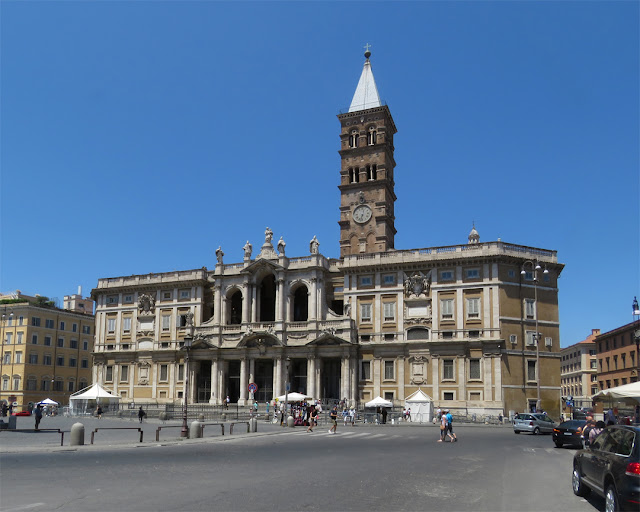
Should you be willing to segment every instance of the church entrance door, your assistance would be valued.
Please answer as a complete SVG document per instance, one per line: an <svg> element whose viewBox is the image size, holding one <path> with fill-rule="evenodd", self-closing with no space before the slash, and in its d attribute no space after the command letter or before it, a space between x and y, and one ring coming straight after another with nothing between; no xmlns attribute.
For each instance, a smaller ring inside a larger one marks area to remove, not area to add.
<svg viewBox="0 0 640 512"><path fill-rule="evenodd" d="M340 400L340 386L341 360L338 358L332 358L330 359L324 359L323 362L321 377L321 388L322 398L326 400L337 399L335 400Z"/></svg>
<svg viewBox="0 0 640 512"><path fill-rule="evenodd" d="M254 399L259 403L264 403L273 399L273 362L270 358L269 360L255 360L255 382L259 390L254 395Z"/></svg>

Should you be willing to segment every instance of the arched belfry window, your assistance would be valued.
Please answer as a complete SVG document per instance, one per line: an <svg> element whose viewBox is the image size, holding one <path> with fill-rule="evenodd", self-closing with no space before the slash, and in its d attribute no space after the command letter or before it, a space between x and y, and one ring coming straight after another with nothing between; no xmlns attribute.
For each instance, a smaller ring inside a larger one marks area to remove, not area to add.
<svg viewBox="0 0 640 512"><path fill-rule="evenodd" d="M304 286L299 286L295 291L293 295L293 322L303 322L308 320L308 289Z"/></svg>
<svg viewBox="0 0 640 512"><path fill-rule="evenodd" d="M367 138L368 145L375 145L377 141L377 134L376 127L372 126L371 126L368 131Z"/></svg>
<svg viewBox="0 0 640 512"><path fill-rule="evenodd" d="M377 165L375 164L371 164L373 165L368 165L366 166L367 178L368 181L372 181L377 179Z"/></svg>
<svg viewBox="0 0 640 512"><path fill-rule="evenodd" d="M349 179L350 183L358 183L359 181L359 169L357 168L350 168L349 171Z"/></svg>
<svg viewBox="0 0 640 512"><path fill-rule="evenodd" d="M357 148L358 146L358 132L357 130L353 130L350 135L349 138L349 147L352 148Z"/></svg>

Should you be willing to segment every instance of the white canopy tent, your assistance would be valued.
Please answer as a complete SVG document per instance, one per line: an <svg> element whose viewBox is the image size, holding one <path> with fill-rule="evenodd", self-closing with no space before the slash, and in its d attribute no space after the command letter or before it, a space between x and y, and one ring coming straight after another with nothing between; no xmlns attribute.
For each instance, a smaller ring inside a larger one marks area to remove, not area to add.
<svg viewBox="0 0 640 512"><path fill-rule="evenodd" d="M640 403L640 381L603 390L594 395L591 399L598 401L602 401L615 400L633 403Z"/></svg>
<svg viewBox="0 0 640 512"><path fill-rule="evenodd" d="M287 395L282 395L276 398L280 402L285 402L285 396L289 403L303 401L309 398L308 396L300 393L294 392L292 392Z"/></svg>
<svg viewBox="0 0 640 512"><path fill-rule="evenodd" d="M98 384L94 384L88 388L79 391L71 395L69 399L69 414L76 415L86 414L93 411L99 404L105 412L115 405L119 404L119 397L113 394Z"/></svg>
<svg viewBox="0 0 640 512"><path fill-rule="evenodd" d="M382 397L379 396L366 403L365 404L365 408L374 407L372 408L383 407L393 407L393 403L388 400L382 398Z"/></svg>
<svg viewBox="0 0 640 512"><path fill-rule="evenodd" d="M56 406L60 404L59 403L49 398L47 398L37 403L37 405L52 405Z"/></svg>
<svg viewBox="0 0 640 512"><path fill-rule="evenodd" d="M405 399L405 409L411 409L410 418L412 422L429 423L431 422L433 414L433 406L431 398L419 389L406 398Z"/></svg>

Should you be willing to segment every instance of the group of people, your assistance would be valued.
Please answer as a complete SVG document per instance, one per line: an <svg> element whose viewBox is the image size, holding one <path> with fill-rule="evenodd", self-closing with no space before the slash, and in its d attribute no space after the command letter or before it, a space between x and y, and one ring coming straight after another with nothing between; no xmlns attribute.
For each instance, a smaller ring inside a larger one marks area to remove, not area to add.
<svg viewBox="0 0 640 512"><path fill-rule="evenodd" d="M437 413L437 418L440 423L440 437L437 442L446 442L447 436L451 442L457 442L457 435L453 431L453 425L452 427L453 418L449 410L447 409L442 410L438 408Z"/></svg>

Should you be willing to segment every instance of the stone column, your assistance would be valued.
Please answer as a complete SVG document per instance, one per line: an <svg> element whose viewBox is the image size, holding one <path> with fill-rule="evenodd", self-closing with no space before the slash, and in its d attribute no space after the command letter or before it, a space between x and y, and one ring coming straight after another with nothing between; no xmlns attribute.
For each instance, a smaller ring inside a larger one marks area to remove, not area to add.
<svg viewBox="0 0 640 512"><path fill-rule="evenodd" d="M317 294L318 296L317 287L317 278L312 276L311 281L311 287L310 316L309 320L317 320Z"/></svg>
<svg viewBox="0 0 640 512"><path fill-rule="evenodd" d="M315 355L312 354L308 356L307 363L307 394L316 399L315 380L315 366L316 360Z"/></svg>
<svg viewBox="0 0 640 512"><path fill-rule="evenodd" d="M245 405L247 398L247 361L246 356L242 356L241 360L240 375L240 390L239 405Z"/></svg>
<svg viewBox="0 0 640 512"><path fill-rule="evenodd" d="M351 360L351 373L350 377L351 387L350 400L352 401L352 405L355 405L355 402L359 399L358 392L358 369L359 361L355 356Z"/></svg>
<svg viewBox="0 0 640 512"><path fill-rule="evenodd" d="M213 358L211 368L211 393L209 403L212 404L220 403L219 385L219 381L218 360Z"/></svg>
<svg viewBox="0 0 640 512"><path fill-rule="evenodd" d="M502 393L502 387L501 364L501 356L497 356L493 358L493 367L495 384L493 387L494 393L493 400L497 401L502 403L503 398Z"/></svg>
<svg viewBox="0 0 640 512"><path fill-rule="evenodd" d="M214 287L214 321L221 325L223 324L222 320L221 311L221 286L217 284Z"/></svg>
<svg viewBox="0 0 640 512"><path fill-rule="evenodd" d="M467 401L466 390L466 381L467 383L466 374L466 365L467 359L464 357L459 357L456 359L458 367L458 395L457 399Z"/></svg>
<svg viewBox="0 0 640 512"><path fill-rule="evenodd" d="M249 378L248 383L255 383L255 359L253 358L249 358ZM253 400L256 397L251 392L249 398Z"/></svg>
<svg viewBox="0 0 640 512"><path fill-rule="evenodd" d="M285 290L285 282L283 278L279 275L277 278L276 303L276 321L280 322L284 320L284 316Z"/></svg>
<svg viewBox="0 0 640 512"><path fill-rule="evenodd" d="M251 287L251 322L255 323L256 321L257 323L257 289L258 285L256 284Z"/></svg>
<svg viewBox="0 0 640 512"><path fill-rule="evenodd" d="M431 357L431 366L432 384L433 394L432 398L436 403L440 403L439 386L440 379L439 372L439 358L434 356L435 357Z"/></svg>
<svg viewBox="0 0 640 512"><path fill-rule="evenodd" d="M284 377L283 372L283 362L281 356L277 356L275 359L276 369L275 373L274 392L275 396L281 396L283 393L283 387L282 385Z"/></svg>
<svg viewBox="0 0 640 512"><path fill-rule="evenodd" d="M242 323L245 324L250 321L250 316L251 294L251 286L247 278L243 285L243 292L242 315Z"/></svg>
<svg viewBox="0 0 640 512"><path fill-rule="evenodd" d="M373 388L374 396L371 398L374 398L381 395L381 384L382 380L381 371L381 357L374 357L373 362L373 373L372 377L374 390Z"/></svg>
<svg viewBox="0 0 640 512"><path fill-rule="evenodd" d="M340 395L340 399L348 397L349 367L350 361L350 357L347 353L347 355L343 355L341 363L341 370Z"/></svg>

